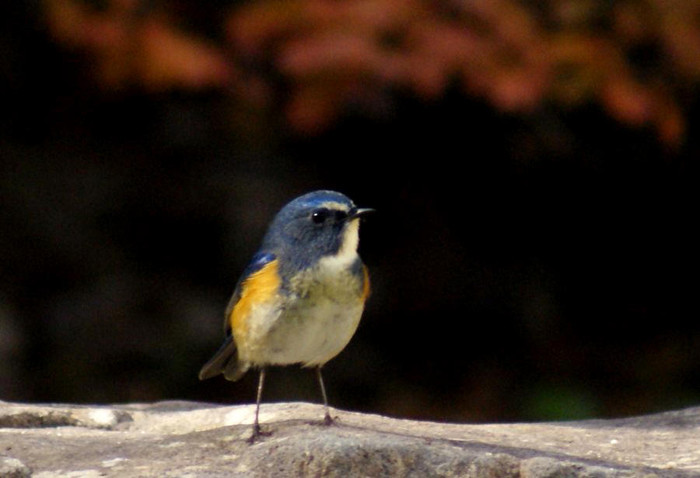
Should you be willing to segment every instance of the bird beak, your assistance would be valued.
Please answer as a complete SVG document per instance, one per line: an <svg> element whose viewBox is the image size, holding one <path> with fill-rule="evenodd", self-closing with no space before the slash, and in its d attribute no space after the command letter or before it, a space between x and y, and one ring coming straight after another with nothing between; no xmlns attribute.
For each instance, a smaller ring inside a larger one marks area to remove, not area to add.
<svg viewBox="0 0 700 478"><path fill-rule="evenodd" d="M348 213L347 219L350 220L366 215L366 214L375 212L375 209L369 208L361 208L353 207Z"/></svg>

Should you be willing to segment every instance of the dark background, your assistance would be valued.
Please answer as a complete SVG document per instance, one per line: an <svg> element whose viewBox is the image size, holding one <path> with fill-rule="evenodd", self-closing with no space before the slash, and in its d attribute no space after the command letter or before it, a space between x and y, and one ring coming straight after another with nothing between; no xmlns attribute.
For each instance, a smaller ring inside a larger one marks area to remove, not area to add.
<svg viewBox="0 0 700 478"><path fill-rule="evenodd" d="M223 310L237 279L275 212L291 198L313 189L336 189L377 212L362 225L360 251L371 272L373 292L358 332L346 350L324 368L330 403L340 408L430 420L501 421L623 416L699 404L700 400L700 327L697 298L697 161L700 157L697 76L681 76L654 42L629 54L653 84L667 80L665 91L682 112L683 133L670 139L658 134L659 121L624 121L594 96L566 105L545 93L529 108L508 110L489 98L449 82L430 99L403 85L383 84L381 99L346 103L318 129L295 128L294 117L284 116L285 98L295 83L270 64L253 68L268 84L269 101L240 120L241 100L231 85L178 83L154 86L136 75L116 85L94 75L95 51L63 41L44 10L61 3L7 3L0 7L0 202L0 400L93 403L179 399L232 403L252 402L257 375L252 372L239 383L197 380L198 369L220 345ZM192 2L142 2L141 18L174 6L175 18L190 17L189 30L219 46L224 40L215 27L218 14L235 15L235 2L216 2L200 9ZM291 367L270 372L264 400L320 400L312 372ZM115 2L75 2L79 6L109 17Z"/></svg>

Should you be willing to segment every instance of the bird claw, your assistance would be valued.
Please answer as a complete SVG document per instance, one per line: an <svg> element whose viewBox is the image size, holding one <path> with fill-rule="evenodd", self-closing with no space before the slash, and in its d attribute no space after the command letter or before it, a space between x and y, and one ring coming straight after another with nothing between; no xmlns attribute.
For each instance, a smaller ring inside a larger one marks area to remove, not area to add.
<svg viewBox="0 0 700 478"><path fill-rule="evenodd" d="M261 437L265 436L269 436L272 435L272 431L263 431L260 426L260 425L256 423L256 424L253 425L253 428L251 436L247 439L247 442L252 445L253 444Z"/></svg>

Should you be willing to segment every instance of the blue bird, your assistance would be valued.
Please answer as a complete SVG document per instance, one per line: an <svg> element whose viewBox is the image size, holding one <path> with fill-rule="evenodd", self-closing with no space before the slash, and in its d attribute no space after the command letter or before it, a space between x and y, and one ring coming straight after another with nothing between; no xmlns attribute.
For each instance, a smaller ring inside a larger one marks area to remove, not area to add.
<svg viewBox="0 0 700 478"><path fill-rule="evenodd" d="M260 249L254 256L238 281L225 313L225 339L222 346L200 371L199 378L203 380L222 374L229 381L237 381L252 367L259 369L255 416L251 441L260 436L259 412L266 367L296 364L315 368L325 408L324 423L332 423L321 371L322 366L341 352L349 342L357 329L370 288L368 272L357 252L360 218L374 209L359 208L346 196L338 192L322 190L300 196L283 207L271 222Z"/></svg>

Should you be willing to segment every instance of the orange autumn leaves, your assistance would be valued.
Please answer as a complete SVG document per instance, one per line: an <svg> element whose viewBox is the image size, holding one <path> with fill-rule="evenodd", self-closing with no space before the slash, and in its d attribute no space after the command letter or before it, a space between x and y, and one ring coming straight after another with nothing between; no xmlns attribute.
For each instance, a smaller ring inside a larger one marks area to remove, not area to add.
<svg viewBox="0 0 700 478"><path fill-rule="evenodd" d="M157 91L174 88L198 88L222 86L226 84L231 70L219 47L193 35L177 30L172 19L163 12L156 11L142 15L139 11L140 0L109 0L105 9L93 9L88 2L77 0L44 0L44 12L50 33L63 46L86 53L91 61L91 72L98 85L109 90L137 87L152 91Z"/></svg>
<svg viewBox="0 0 700 478"><path fill-rule="evenodd" d="M136 87L148 90L217 88L259 110L280 108L288 125L305 134L321 132L352 107L371 115L385 111L398 91L429 100L440 98L450 86L484 99L499 110L515 114L528 113L544 103L569 108L592 102L600 104L614 119L634 127L649 126L665 144L676 145L683 140L685 121L680 104L684 93L696 87L700 76L700 3L677 0L630 0L617 2L561 0L531 3L514 0L475 0L468 2L435 2L427 0L259 0L221 9L221 24L211 27L224 32L218 44L177 27L179 21L165 10L169 2L137 16L139 0L110 0L104 10L97 11L81 0L46 0L47 19L52 35L64 45L87 52L93 62L96 82L106 89ZM640 65L633 59L639 50L646 48L653 52L652 65Z"/></svg>

